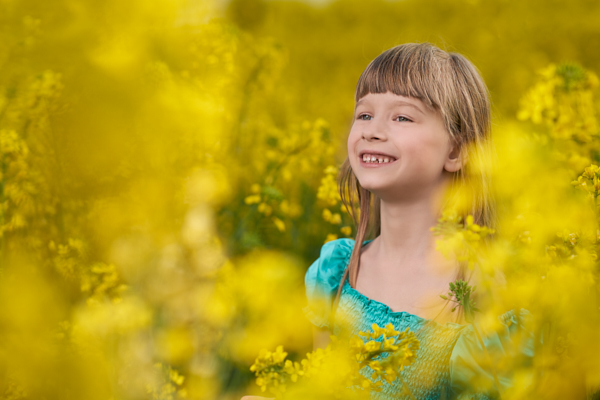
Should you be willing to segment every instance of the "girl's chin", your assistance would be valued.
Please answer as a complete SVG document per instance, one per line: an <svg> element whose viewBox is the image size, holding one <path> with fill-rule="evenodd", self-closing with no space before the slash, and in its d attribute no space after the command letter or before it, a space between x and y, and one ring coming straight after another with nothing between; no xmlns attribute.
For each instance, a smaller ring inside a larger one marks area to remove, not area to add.
<svg viewBox="0 0 600 400"><path fill-rule="evenodd" d="M361 187L376 195L381 198L389 198L402 197L408 193L414 193L419 186L419 182L399 180L388 180L366 179L363 177L362 181L359 176L358 180Z"/></svg>
<svg viewBox="0 0 600 400"><path fill-rule="evenodd" d="M360 185L365 189L377 195L381 194L382 193L388 192L393 190L393 187L391 185L387 184L371 182L364 182L364 183L359 181Z"/></svg>

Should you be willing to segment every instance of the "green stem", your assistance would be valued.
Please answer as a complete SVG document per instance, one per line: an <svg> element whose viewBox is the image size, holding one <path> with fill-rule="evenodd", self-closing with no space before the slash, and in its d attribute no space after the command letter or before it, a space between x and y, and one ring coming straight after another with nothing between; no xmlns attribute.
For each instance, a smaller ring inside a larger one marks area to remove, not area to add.
<svg viewBox="0 0 600 400"><path fill-rule="evenodd" d="M490 354L489 354L485 345L477 328L475 323L472 323L475 333L479 342L482 347L490 365L494 379L495 384L499 394L501 398L502 396L502 392L500 383L496 373L494 364Z"/></svg>
<svg viewBox="0 0 600 400"><path fill-rule="evenodd" d="M243 146L240 141L241 137L241 133L247 116L250 105L250 97L252 93L252 85L258 80L260 72L263 68L264 60L265 56L258 59L257 63L252 70L244 86L242 93L242 99L237 123L234 132L234 139L230 142L235 144L234 151L236 155L241 153Z"/></svg>
<svg viewBox="0 0 600 400"><path fill-rule="evenodd" d="M5 236L6 232L4 231L5 219L4 207L5 197L5 185L7 168L4 155L1 155L1 158L0 162L1 166L0 195L0 273L3 273L5 254Z"/></svg>
<svg viewBox="0 0 600 400"><path fill-rule="evenodd" d="M596 219L596 232L593 233L596 237L596 244L595 248L597 257L596 262L595 278L596 278L595 286L596 316L596 321L598 321L600 316L600 262L598 258L600 258L600 242L597 237L597 233L600 228L600 216L598 212L598 192L594 192L594 211Z"/></svg>
<svg viewBox="0 0 600 400"><path fill-rule="evenodd" d="M496 371L493 361L485 345L477 327L473 321L471 324L473 327L477 338L490 364L496 388L501 398L502 396L502 391L501 387ZM474 248L467 241L466 244L470 249L475 256L478 262L479 261L479 257Z"/></svg>
<svg viewBox="0 0 600 400"><path fill-rule="evenodd" d="M537 369L537 382L539 383L544 375L544 370L547 363L545 359L546 356L543 350L543 346L547 346L549 342L550 333L551 329L551 322L544 321L536 332L535 337L534 350L534 354L539 355L540 359L540 368ZM543 343L541 342L543 339Z"/></svg>
<svg viewBox="0 0 600 400"><path fill-rule="evenodd" d="M401 381L403 386L406 390L412 400L416 400L416 399L410 390L408 386L403 379L400 373L399 372L398 376L400 380Z"/></svg>
<svg viewBox="0 0 600 400"><path fill-rule="evenodd" d="M278 173L281 168L285 165L290 157L297 154L302 152L304 150L310 146L311 142L309 141L299 146L292 150L283 157L279 163L279 164L274 167L271 173L271 175L273 178L271 182L268 184L273 185L278 177Z"/></svg>

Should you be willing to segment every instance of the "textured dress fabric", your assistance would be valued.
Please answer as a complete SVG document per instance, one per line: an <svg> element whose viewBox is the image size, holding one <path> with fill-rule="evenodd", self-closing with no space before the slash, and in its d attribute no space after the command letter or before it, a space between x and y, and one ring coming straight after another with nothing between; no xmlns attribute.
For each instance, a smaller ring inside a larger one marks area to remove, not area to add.
<svg viewBox="0 0 600 400"><path fill-rule="evenodd" d="M453 323L440 324L406 312L394 312L385 304L368 298L350 286L347 279L342 289L339 305L334 318L333 334L337 336L355 335L362 331L370 331L374 322L382 327L391 322L399 332L408 328L415 333L421 343L414 363L405 367L401 373L402 378L415 398L421 400L454 399L494 399L493 375L485 366L484 354L472 326ZM354 244L352 239L339 239L323 244L320 256L309 268L305 277L306 292L308 304L304 310L308 319L317 327L328 328L333 304L343 272L347 268ZM508 356L520 358L523 365L530 364L533 356L533 339L531 333L523 329L530 314L522 308L517 315L512 309L498 317L503 327L502 331L485 334L482 339L489 354L495 355L495 360ZM408 394L403 393L401 380L397 379L390 384L385 383L381 392L371 392L372 399L409 399ZM503 391L511 386L512 371L497 370ZM363 376L369 377L373 371L366 367ZM520 339L516 345L513 340L516 336ZM474 388L473 381L479 386Z"/></svg>

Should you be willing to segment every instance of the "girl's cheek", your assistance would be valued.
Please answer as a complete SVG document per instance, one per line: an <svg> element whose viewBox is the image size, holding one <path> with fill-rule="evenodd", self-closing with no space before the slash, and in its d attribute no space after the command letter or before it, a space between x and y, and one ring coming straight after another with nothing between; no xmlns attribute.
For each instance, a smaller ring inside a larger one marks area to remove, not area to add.
<svg viewBox="0 0 600 400"><path fill-rule="evenodd" d="M348 151L350 152L355 145L357 140L357 132L351 130L348 137L347 143Z"/></svg>

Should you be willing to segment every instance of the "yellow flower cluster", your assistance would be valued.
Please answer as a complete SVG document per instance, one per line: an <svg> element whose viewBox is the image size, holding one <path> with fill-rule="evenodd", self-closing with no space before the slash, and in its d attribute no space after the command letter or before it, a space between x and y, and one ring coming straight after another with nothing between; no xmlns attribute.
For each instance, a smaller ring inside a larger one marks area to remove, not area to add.
<svg viewBox="0 0 600 400"><path fill-rule="evenodd" d="M155 367L157 374L157 381L155 386L148 386L147 393L151 395L152 400L168 400L183 399L187 398L187 393L185 389L181 389L185 378L176 370L169 366L156 362Z"/></svg>
<svg viewBox="0 0 600 400"><path fill-rule="evenodd" d="M345 206L341 202L341 198L338 190L336 178L339 171L339 169L333 166L328 166L324 171L325 175L322 179L317 194L317 198L323 202L328 207L323 209L322 216L323 220L333 225L340 225L348 219L348 213ZM348 225L345 225L340 228L340 232L347 237L351 236L352 232L352 227ZM338 235L334 233L329 233L324 241L327 242L337 239ZM331 212L330 208L335 208L335 211Z"/></svg>
<svg viewBox="0 0 600 400"><path fill-rule="evenodd" d="M338 190L337 186L337 182L336 178L338 173L338 169L334 166L329 166L324 170L325 176L321 179L321 184L318 189L317 198L326 202L330 206L334 206L338 204L341 200Z"/></svg>
<svg viewBox="0 0 600 400"><path fill-rule="evenodd" d="M333 214L329 209L324 209L322 215L324 220L330 223L335 225L339 225L341 222L341 215L338 213Z"/></svg>
<svg viewBox="0 0 600 400"><path fill-rule="evenodd" d="M283 351L283 346L278 346L274 353L265 349L261 350L258 357L255 362L249 369L257 375L256 383L264 393L269 388L269 392L279 397L285 392L288 377L292 382L296 382L299 375L303 375L305 371L300 371L297 362L295 366L291 361L286 359L288 353Z"/></svg>
<svg viewBox="0 0 600 400"><path fill-rule="evenodd" d="M290 232L290 228L297 230L305 226L299 222L318 218L318 215L304 215L305 208L312 208L306 197L306 188L311 187L310 203L314 202L314 191L321 168L329 160L333 150L328 125L324 120L318 119L313 122L306 121L290 125L285 131L271 126L255 126L251 124L244 128L254 140L242 147L240 143L235 144L239 157L233 163L237 166L246 166L230 172L238 182L255 181L257 176L261 178L261 182L252 184L249 192L244 198L244 204L249 206L246 230L261 233L261 237L252 239L254 245L257 240L275 237L280 240L284 238L291 241L289 237L280 233ZM262 227L266 226L275 227L275 235ZM304 198L304 204L297 200ZM258 158L257 154L265 155Z"/></svg>
<svg viewBox="0 0 600 400"><path fill-rule="evenodd" d="M552 64L538 72L539 80L521 99L517 119L525 121L531 121L535 124L545 126L547 131L537 136L541 145L547 145L550 141L554 158L571 169L577 171L590 164L600 147L597 140L600 134L594 94L599 85L599 80L596 74L575 64Z"/></svg>
<svg viewBox="0 0 600 400"><path fill-rule="evenodd" d="M568 258L575 257L580 250L579 248L586 248L586 250L594 261L598 260L598 246L600 243L600 230L597 229L595 234L586 234L582 232L572 232L565 230L557 233L557 236L562 239L561 245L548 246L548 255L551 259L560 258L564 259ZM589 203L590 207L593 211L597 222L600 223L600 206L598 199L600 196L600 167L594 164L584 168L584 172L575 179L577 180L571 181L571 186L588 194L587 199Z"/></svg>
<svg viewBox="0 0 600 400"><path fill-rule="evenodd" d="M434 236L441 236L441 239L436 240L436 250L440 251L444 256L449 257L454 253L457 261L467 261L469 268L473 269L478 259L478 249L481 239L496 232L494 230L474 223L473 215L468 215L465 220L454 210L444 210L436 226L430 228Z"/></svg>
<svg viewBox="0 0 600 400"><path fill-rule="evenodd" d="M573 64L566 64L558 65L552 64L539 72L540 80L522 99L518 118L522 120L530 120L536 124L545 124L551 127L551 133L554 138L567 139L571 138L584 142L589 142L598 135L598 128L592 91L599 86L598 77L593 73Z"/></svg>
<svg viewBox="0 0 600 400"><path fill-rule="evenodd" d="M404 366L408 366L415 361L420 342L409 328L402 332L396 331L394 326L390 323L384 328L379 327L376 323L372 325L373 332L360 332L359 335L364 337L369 342L365 342L355 337L352 339L350 345L357 358L360 367L367 365L374 371L371 377L374 380L380 378L388 383L390 383L399 378Z"/></svg>
<svg viewBox="0 0 600 400"><path fill-rule="evenodd" d="M361 332L353 337L346 343L332 335L332 343L325 349L320 348L308 354L300 363L286 360L287 354L280 345L274 353L263 349L250 369L257 377L256 382L263 392L268 391L279 399L286 391L289 384L298 382L299 376L307 379L319 377L327 373L335 381L343 382L349 388L371 391L382 391L383 382L391 383L400 377L403 367L411 364L415 361L419 347L419 341L409 328L402 332L397 331L391 322L384 329L376 324L372 326L373 332ZM368 366L373 371L369 379L362 375L362 370Z"/></svg>
<svg viewBox="0 0 600 400"><path fill-rule="evenodd" d="M280 399L286 391L289 384L298 382L298 377L304 377L309 378L321 373L325 361L332 356L332 350L330 345L325 349L320 348L308 354L300 363L285 359L289 353L283 351L283 346L278 346L274 352L269 351L265 349L261 350L257 359L250 369L257 376L256 380L256 384L260 387L262 392L268 391Z"/></svg>
<svg viewBox="0 0 600 400"><path fill-rule="evenodd" d="M588 192L592 196L594 200L600 195L600 168L596 165L591 164L589 167L586 167L582 175L578 176L577 180L571 182L572 185L578 189Z"/></svg>

